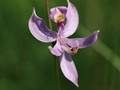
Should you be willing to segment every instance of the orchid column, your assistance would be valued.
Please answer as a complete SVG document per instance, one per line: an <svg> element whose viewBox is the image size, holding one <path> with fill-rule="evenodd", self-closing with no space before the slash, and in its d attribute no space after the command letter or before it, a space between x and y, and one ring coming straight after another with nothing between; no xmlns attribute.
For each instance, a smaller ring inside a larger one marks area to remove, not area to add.
<svg viewBox="0 0 120 90"><path fill-rule="evenodd" d="M77 29L79 22L79 18L78 13L74 5L68 0L67 0L68 4L68 7L63 6L59 6L55 7L50 10L51 14L50 15L51 19L56 23L57 27L57 31L53 31L49 29L46 25L45 21L41 18L36 15L35 9L34 9L32 14L29 20L29 27L30 31L35 38L42 42L43 42L47 43L56 41L56 45L55 43L54 47L49 46L50 52L54 55L59 57L60 65L62 71L65 77L73 83L78 87L78 74L73 60L72 59L71 55L73 55L77 53L78 49L87 47L88 46L95 42L97 39L99 30L95 31L94 33L87 37L83 38L74 38L70 39L66 38L72 35L73 34L74 34Z"/></svg>

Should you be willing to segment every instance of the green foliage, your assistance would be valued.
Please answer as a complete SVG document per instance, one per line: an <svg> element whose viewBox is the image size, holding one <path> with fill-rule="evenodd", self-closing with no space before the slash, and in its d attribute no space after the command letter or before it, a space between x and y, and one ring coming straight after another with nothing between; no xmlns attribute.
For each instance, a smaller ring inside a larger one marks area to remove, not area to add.
<svg viewBox="0 0 120 90"><path fill-rule="evenodd" d="M38 41L32 36L28 28L28 20L31 15L33 7L35 8L37 13L40 17L45 19L48 25L45 4L45 0L0 0L0 32L1 30L0 37L0 90L56 90L56 84L54 68L53 57L47 47L51 44L46 44ZM81 37L90 35L94 31L100 29L99 39L96 43L89 47L84 49L79 50L79 52L75 55L73 57L75 63L79 74L79 81L80 89L75 86L64 77L59 67L61 90L120 90L120 69L119 65L120 59L119 60L120 54L120 39L119 41L120 35L119 36L120 30L120 1L118 0L115 1L111 0L69 0L74 4L78 10L80 17L80 24L78 29L76 33L71 37ZM61 1L53 0L49 0L49 6L52 7L63 5L67 6L66 0L59 0ZM53 24L53 29L56 30L55 24ZM89 31L91 33L85 33ZM59 65L59 59L58 62Z"/></svg>

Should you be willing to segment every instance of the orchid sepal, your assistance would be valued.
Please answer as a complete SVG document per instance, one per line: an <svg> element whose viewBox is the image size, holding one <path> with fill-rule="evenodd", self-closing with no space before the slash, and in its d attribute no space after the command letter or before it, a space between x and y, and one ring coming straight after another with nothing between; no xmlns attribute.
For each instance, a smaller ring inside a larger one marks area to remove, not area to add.
<svg viewBox="0 0 120 90"><path fill-rule="evenodd" d="M52 42L56 40L57 36L57 32L53 31L49 29L48 28L46 25L45 21L41 18L39 18L36 14L35 9L33 9L33 12L29 20L28 27L29 25L29 29L33 36L37 39L42 42Z"/></svg>

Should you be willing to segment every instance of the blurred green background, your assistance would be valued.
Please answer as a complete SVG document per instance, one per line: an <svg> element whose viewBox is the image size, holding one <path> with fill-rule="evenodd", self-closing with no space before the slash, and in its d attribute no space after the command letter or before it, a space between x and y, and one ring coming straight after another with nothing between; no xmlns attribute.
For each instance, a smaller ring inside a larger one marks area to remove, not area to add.
<svg viewBox="0 0 120 90"><path fill-rule="evenodd" d="M45 19L48 26L48 24L45 4L45 0L0 0L0 32L1 30L0 37L0 90L57 90L56 83L54 68L54 64L53 57L47 47L52 44L48 43L43 43L35 39L31 34L28 28L28 20L31 15L33 7L35 7L38 16ZM84 37L89 35L95 31L99 29L100 31L99 35L99 39L92 45L84 49L80 49L78 53L72 57L76 65L78 71L79 77L79 89L64 77L59 67L58 67L60 78L61 90L120 90L120 34L120 0L70 0L76 7L78 11L80 18L80 23L78 29L75 34L70 37ZM50 8L57 6L67 6L66 0L49 0L49 4ZM56 25L52 22L54 31L56 29Z"/></svg>

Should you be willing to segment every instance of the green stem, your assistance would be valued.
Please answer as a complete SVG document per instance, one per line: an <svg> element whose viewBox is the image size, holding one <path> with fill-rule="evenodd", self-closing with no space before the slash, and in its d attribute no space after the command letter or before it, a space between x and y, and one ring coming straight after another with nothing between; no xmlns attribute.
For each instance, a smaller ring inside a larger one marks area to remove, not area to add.
<svg viewBox="0 0 120 90"><path fill-rule="evenodd" d="M54 56L54 65L56 77L57 86L58 90L60 90L60 82L59 77L58 66L56 58L56 56ZM49 27L52 31L52 26L49 14L50 14L49 9L49 7L48 0L45 0L47 13L48 17ZM55 42L54 43L53 41L52 46L54 46Z"/></svg>
<svg viewBox="0 0 120 90"><path fill-rule="evenodd" d="M60 90L60 82L59 77L58 66L56 58L56 56L54 56L54 64L56 76L57 86L58 90Z"/></svg>

